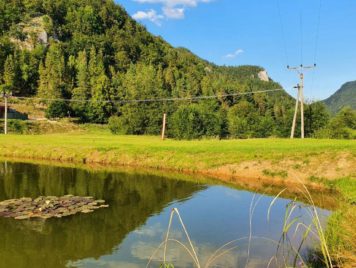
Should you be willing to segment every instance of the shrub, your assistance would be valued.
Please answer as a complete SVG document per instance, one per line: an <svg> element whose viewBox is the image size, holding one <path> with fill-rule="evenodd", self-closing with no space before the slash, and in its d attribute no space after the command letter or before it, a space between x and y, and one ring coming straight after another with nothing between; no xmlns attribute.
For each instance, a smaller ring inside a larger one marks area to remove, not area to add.
<svg viewBox="0 0 356 268"><path fill-rule="evenodd" d="M108 121L108 128L110 129L111 133L116 135L121 134L127 134L128 131L127 126L124 122L124 118L122 117L115 116L111 116Z"/></svg>
<svg viewBox="0 0 356 268"><path fill-rule="evenodd" d="M255 110L252 104L245 100L244 100L230 108L228 112L228 126L229 132L231 137L236 138L244 138L255 137L255 131L252 126L258 125L259 121L259 117Z"/></svg>
<svg viewBox="0 0 356 268"><path fill-rule="evenodd" d="M71 110L69 106L66 102L62 101L53 101L48 107L46 111L46 117L50 119L55 118L63 118L69 115L70 115Z"/></svg>
<svg viewBox="0 0 356 268"><path fill-rule="evenodd" d="M331 129L331 138L336 139L350 139L354 138L352 129L346 127L343 127L339 128Z"/></svg>
<svg viewBox="0 0 356 268"><path fill-rule="evenodd" d="M9 130L14 133L19 134L23 134L27 132L28 131L28 127L25 121L21 120L10 120L9 123Z"/></svg>
<svg viewBox="0 0 356 268"><path fill-rule="evenodd" d="M213 107L208 104L193 104L189 105L180 106L177 111L173 114L169 128L169 134L175 138L180 139L196 139L208 136L211 137L220 137L222 133L222 122L219 111L214 111Z"/></svg>
<svg viewBox="0 0 356 268"><path fill-rule="evenodd" d="M339 112L330 122L327 127L319 130L314 133L314 137L319 138L343 139L356 139L356 111L348 107L346 107Z"/></svg>
<svg viewBox="0 0 356 268"><path fill-rule="evenodd" d="M183 106L179 107L177 111L173 114L171 128L170 127L171 133L175 138L180 139L192 139L201 138L204 134L204 126L203 117L196 105L192 105L190 106Z"/></svg>
<svg viewBox="0 0 356 268"><path fill-rule="evenodd" d="M20 134L25 134L29 133L30 129L30 127L28 121L14 119L10 119L9 121L8 119L8 131L9 133ZM3 133L4 131L4 120L1 119L0 122L0 133Z"/></svg>

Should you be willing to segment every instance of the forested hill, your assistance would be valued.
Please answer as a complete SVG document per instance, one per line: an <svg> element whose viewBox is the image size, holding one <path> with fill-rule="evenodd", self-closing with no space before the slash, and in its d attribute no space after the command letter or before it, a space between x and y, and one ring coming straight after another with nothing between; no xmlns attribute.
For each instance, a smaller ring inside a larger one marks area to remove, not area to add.
<svg viewBox="0 0 356 268"><path fill-rule="evenodd" d="M331 96L328 99L324 100L324 102L330 111L334 114L335 114L343 108L348 106L352 108L352 109L356 109L356 81L352 81L352 82L345 83L344 85Z"/></svg>
<svg viewBox="0 0 356 268"><path fill-rule="evenodd" d="M127 100L166 98L181 98L211 95L225 95L230 93L266 90L281 88L278 84L266 77L263 68L254 66L220 67L201 59L186 49L172 47L160 37L154 36L130 17L122 7L109 0L0 0L0 78L3 88L11 90L15 96L33 96L48 100L43 102L48 108L48 117L75 116L85 122L106 123L110 117L115 116L119 132L133 134L155 134L160 132L162 112L168 113L168 134L177 137L226 136L241 137L288 136L292 114L293 99L283 91L227 97L221 97L217 100L161 102L135 103ZM54 99L64 99L72 101L51 101Z"/></svg>

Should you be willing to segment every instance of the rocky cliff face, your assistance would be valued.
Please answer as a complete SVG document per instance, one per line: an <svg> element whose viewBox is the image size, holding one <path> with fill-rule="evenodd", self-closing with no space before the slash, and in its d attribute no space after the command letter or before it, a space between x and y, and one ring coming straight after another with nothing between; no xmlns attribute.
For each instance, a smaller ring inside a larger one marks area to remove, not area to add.
<svg viewBox="0 0 356 268"><path fill-rule="evenodd" d="M10 40L15 44L22 50L33 50L37 44L47 45L49 36L45 28L46 22L49 18L45 16L40 16L42 17L37 17L32 19L27 23L20 23L17 27L17 32L16 37L11 37Z"/></svg>
<svg viewBox="0 0 356 268"><path fill-rule="evenodd" d="M266 70L262 70L264 71L260 71L258 74L258 78L262 81L264 81L269 82L270 80L268 74Z"/></svg>

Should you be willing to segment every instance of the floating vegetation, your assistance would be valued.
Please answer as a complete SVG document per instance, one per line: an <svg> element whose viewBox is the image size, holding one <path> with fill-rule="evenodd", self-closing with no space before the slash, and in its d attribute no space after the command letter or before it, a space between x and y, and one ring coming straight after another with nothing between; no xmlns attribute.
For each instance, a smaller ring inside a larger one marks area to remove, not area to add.
<svg viewBox="0 0 356 268"><path fill-rule="evenodd" d="M59 218L81 213L90 213L97 209L109 207L104 200L96 200L92 197L82 197L70 195L60 197L52 196L41 196L35 199L29 198L11 199L0 202L0 217L13 218L19 220L23 220L33 218L49 219L54 217Z"/></svg>

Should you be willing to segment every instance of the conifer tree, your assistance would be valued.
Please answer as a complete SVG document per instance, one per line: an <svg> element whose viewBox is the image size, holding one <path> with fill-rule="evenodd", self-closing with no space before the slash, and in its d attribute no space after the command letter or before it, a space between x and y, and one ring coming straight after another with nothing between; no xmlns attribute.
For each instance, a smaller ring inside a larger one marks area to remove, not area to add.
<svg viewBox="0 0 356 268"><path fill-rule="evenodd" d="M98 54L93 46L90 52L89 69L91 94L91 98L88 115L91 121L98 123L103 123L107 121L108 116L112 110L112 104L109 103L110 81L106 74L103 59L103 54L100 50Z"/></svg>
<svg viewBox="0 0 356 268"><path fill-rule="evenodd" d="M86 110L87 105L84 101L89 99L90 95L90 89L88 69L87 54L85 50L81 51L83 52L79 52L76 62L76 67L77 73L76 80L77 86L73 90L72 99L79 102L72 102L72 107L76 115L80 117L83 120L85 120L87 111Z"/></svg>
<svg viewBox="0 0 356 268"><path fill-rule="evenodd" d="M9 55L6 60L5 62L4 71L4 83L6 87L12 90L14 88L15 84L16 73L14 60L13 55Z"/></svg>
<svg viewBox="0 0 356 268"><path fill-rule="evenodd" d="M38 97L49 99L61 98L63 96L64 86L64 70L65 72L64 58L60 47L58 44L52 43L46 56L45 65L40 65L39 71L40 77L38 93Z"/></svg>
<svg viewBox="0 0 356 268"><path fill-rule="evenodd" d="M39 67L39 75L40 79L39 80L39 84L37 94L39 97L44 96L46 96L46 92L49 87L48 83L47 72L46 68L45 68L43 63L41 60Z"/></svg>

